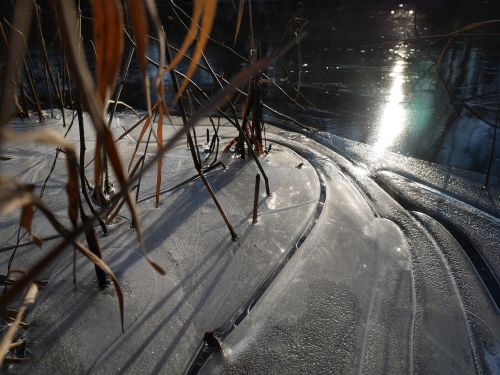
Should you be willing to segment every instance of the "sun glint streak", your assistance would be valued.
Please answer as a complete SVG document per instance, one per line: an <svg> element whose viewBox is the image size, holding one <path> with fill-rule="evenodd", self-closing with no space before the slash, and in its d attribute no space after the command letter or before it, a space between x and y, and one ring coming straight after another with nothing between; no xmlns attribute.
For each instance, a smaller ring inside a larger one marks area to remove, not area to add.
<svg viewBox="0 0 500 375"><path fill-rule="evenodd" d="M375 145L375 153L378 158L385 150L393 144L404 128L406 121L406 111L404 105L404 68L405 64L404 60L400 59L396 61L396 62L391 72L392 82L388 99L384 107L382 117L381 117Z"/></svg>

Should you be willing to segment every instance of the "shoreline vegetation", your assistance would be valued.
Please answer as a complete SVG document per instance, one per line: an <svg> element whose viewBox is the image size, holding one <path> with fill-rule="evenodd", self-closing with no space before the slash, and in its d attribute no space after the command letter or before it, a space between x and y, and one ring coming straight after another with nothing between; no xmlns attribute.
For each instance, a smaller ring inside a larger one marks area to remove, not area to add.
<svg viewBox="0 0 500 375"><path fill-rule="evenodd" d="M115 288L119 302L122 330L124 315L123 291L115 274L103 261L94 223L98 222L103 233L107 233L107 225L126 205L132 216L132 226L135 230L141 251L153 270L164 276L165 271L153 260L146 255L138 212L130 190L135 183L138 193L142 175L151 168L157 167L156 196L156 208L159 204L163 157L181 137L186 137L194 168L209 193L234 242L238 237L224 210L205 176L209 167L200 158L194 124L216 110L233 123L239 134L226 148L236 143L235 153L244 159L248 154L258 166L265 183L266 194L270 195L269 180L258 159L264 153L262 136L261 101L259 90L260 71L292 47L290 43L279 50L259 60L254 51L250 58L250 64L227 85L220 82L220 92L209 100L209 104L188 116L186 106L191 97L186 94L186 89L202 58L207 69L211 68L203 53L214 23L217 0L198 0L194 2L191 24L186 26L185 39L177 52L172 56L154 1L131 0L125 3L115 0L92 2L94 60L96 76L94 81L82 49L81 12L73 1L53 1L53 11L64 56L63 72L54 72L48 60L39 6L33 0L23 0L16 3L11 23L2 21L0 30L3 42L9 53L4 74L0 121L2 128L1 143L17 143L34 142L57 146L57 155L63 154L68 172L66 184L69 227L62 223L41 199L43 188L40 193L33 187L6 175L1 178L1 213L5 215L21 210L18 244L24 230L38 247L43 243L31 229L35 211L40 211L64 239L30 269L21 271L8 269L5 276L6 284L0 300L0 305L5 311L20 296L25 295L1 344L0 363L4 361L9 350L17 347L13 341L27 307L35 301L37 289L36 277L68 248L80 252L95 264L97 281L101 288L106 288L110 280ZM147 98L148 112L133 128L142 127L135 149L126 170L109 129L120 98L121 87L116 87L122 64L125 41L132 46L123 75L127 76L134 49L143 75L144 91ZM14 115L27 118L33 105L41 123L45 119L25 53L30 32L38 33L42 53L41 62L51 104L57 102L62 114L67 107L73 111L73 120L66 124L66 115L62 116L63 127L70 130L77 120L80 134L79 155L76 147L66 141L60 133L41 130L20 133L7 129L6 125ZM89 114L95 135L92 178L86 172L85 152L88 142L85 138L84 111ZM149 77L147 67L147 51L149 40L149 29L153 31L160 51L156 77ZM165 140L163 134L163 121L170 118L170 108L179 108L184 126ZM156 155L146 162L145 155L135 161L143 137L149 131L147 148L151 139L156 145ZM236 90L242 89L249 82L247 96L240 118L231 100ZM174 70L191 46L193 50L188 69L179 82ZM170 75L175 96L173 103L165 102L165 75ZM216 128L213 124L214 133L210 150L219 152L219 142ZM149 87L151 83L156 89L156 101L152 104ZM25 90L23 75L29 84L29 95ZM111 174L116 180L115 191L111 186ZM243 6L242 0L238 20L240 25ZM78 239L84 233L86 245ZM220 109L227 103L229 111ZM32 29L32 16L36 27ZM12 259L16 253L16 247L12 252ZM7 361L16 361L9 356ZM62 87L69 88L64 93Z"/></svg>
<svg viewBox="0 0 500 375"><path fill-rule="evenodd" d="M0 174L0 215L6 217L19 216L16 243L7 249L10 253L7 270L0 277L3 287L0 301L4 330L0 347L0 365L5 366L26 360L26 343L21 332L25 327L25 318L47 281L40 278L48 268L67 254L73 252L73 287L77 288L77 253L93 264L97 286L102 290L112 287L116 294L121 330L125 331L125 295L120 278L102 258L104 250L99 239L108 234L112 223L127 210L140 252L152 271L161 276L167 273L159 261L148 255L139 212L141 205L139 194L144 174L154 172L154 208L161 208L160 197L167 187L162 177L166 158L180 142L186 142L193 174L189 179L201 181L217 212L231 241L239 242L238 224L233 221L205 175L222 166L222 153L255 164L257 172L253 195L243 198L253 202L253 224L258 225L259 196L265 193L266 199L272 199L272 178L263 166L264 158L274 151L266 139L265 111L302 129L310 130L307 125L265 103L263 87L272 86L294 107L301 108L308 99L300 92L300 74L295 95L291 95L264 71L289 52L298 49L306 36L307 20L296 17L290 25L293 36L268 53L263 54L254 38L252 0L231 0L234 11L234 44L243 37L248 39L249 50L242 71L230 78L215 71L205 53L209 43L219 43L210 36L217 20L217 0L194 0L190 15L172 0L168 2L175 17L172 21L185 37L179 47L168 44L167 25L163 25L154 0L107 0L91 2L92 18L84 20L78 2L71 0L52 0L50 9L63 62L61 66L54 66L49 55L41 8L36 0L17 0L11 18L0 20L0 43L6 52L2 66L2 90L0 106L0 164L11 160L9 155L2 155L2 149L14 145L56 149L52 166L41 186L30 184L29 170L22 180L12 176ZM43 243L56 237L46 238L44 233L37 233L35 219L41 215L54 231L59 241L28 269L13 269L12 263L26 238L41 249ZM56 213L43 196L57 162L65 164L65 216ZM134 58L139 67L146 106L144 114L124 102L121 96ZM440 79L441 67L452 42L463 34L499 23L498 19L467 25L450 33L434 37L447 40L435 67L436 76ZM117 136L112 130L120 106L137 116L136 122ZM200 69L207 73L218 88L218 92L209 94L197 85L194 74ZM92 57L88 61L82 33L82 22L92 22ZM41 129L10 127L14 118L25 119L37 117ZM119 144L133 132L138 134L133 150L124 157ZM219 133L221 121L234 128L234 136L223 144ZM489 185L498 128L495 121L491 155L484 185ZM63 131L45 130L42 124L55 118L58 112ZM38 42L39 60L34 62L28 50L31 40ZM208 119L205 143L199 144L206 134L197 134L197 124ZM47 98L43 104L36 82L42 77ZM157 45L158 59L153 59L148 53L150 44ZM71 132L78 134L78 142L70 142L65 137ZM169 132L175 114L181 122ZM249 35L242 35L244 21L244 28ZM178 69L181 62L187 69Z"/></svg>

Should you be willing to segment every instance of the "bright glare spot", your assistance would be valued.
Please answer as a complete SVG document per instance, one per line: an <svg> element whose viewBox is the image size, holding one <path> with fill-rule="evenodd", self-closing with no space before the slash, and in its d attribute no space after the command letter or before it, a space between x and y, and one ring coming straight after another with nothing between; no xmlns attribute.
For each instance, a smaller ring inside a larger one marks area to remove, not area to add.
<svg viewBox="0 0 500 375"><path fill-rule="evenodd" d="M367 169L361 167L355 166L354 167L355 171L360 175L363 176L367 176L369 172Z"/></svg>
<svg viewBox="0 0 500 375"><path fill-rule="evenodd" d="M391 14L395 14L395 11L393 10L391 10Z"/></svg>
<svg viewBox="0 0 500 375"><path fill-rule="evenodd" d="M383 110L382 116L380 120L378 131L375 144L375 157L378 158L389 147L390 147L401 133L405 125L406 119L406 112L404 106L404 91L403 93L405 79L404 76L404 71L405 63L403 59L398 59L393 67L390 76L392 79L392 83L389 96Z"/></svg>
<svg viewBox="0 0 500 375"><path fill-rule="evenodd" d="M402 2L401 4L400 2L399 7L402 8L403 6Z"/></svg>
<svg viewBox="0 0 500 375"><path fill-rule="evenodd" d="M272 193L270 198L268 198L267 203L268 208L272 210L276 209L277 202L277 198L276 194Z"/></svg>
<svg viewBox="0 0 500 375"><path fill-rule="evenodd" d="M309 65L306 63L305 63L301 66L306 67Z"/></svg>
<svg viewBox="0 0 500 375"><path fill-rule="evenodd" d="M413 15L414 13L413 9L412 11L411 9L409 12L410 15Z"/></svg>

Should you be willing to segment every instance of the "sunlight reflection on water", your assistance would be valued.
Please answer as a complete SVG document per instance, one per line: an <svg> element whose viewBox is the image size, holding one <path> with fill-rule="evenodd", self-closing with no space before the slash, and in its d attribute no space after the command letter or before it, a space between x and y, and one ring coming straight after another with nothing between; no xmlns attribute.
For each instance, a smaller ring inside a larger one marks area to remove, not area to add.
<svg viewBox="0 0 500 375"><path fill-rule="evenodd" d="M405 105L405 96L404 92L405 74L404 76L406 62L402 58L398 58L395 63L389 76L392 80L389 95L383 108L382 115L380 119L374 149L376 158L380 157L386 149L392 146L402 132L407 122L407 115Z"/></svg>

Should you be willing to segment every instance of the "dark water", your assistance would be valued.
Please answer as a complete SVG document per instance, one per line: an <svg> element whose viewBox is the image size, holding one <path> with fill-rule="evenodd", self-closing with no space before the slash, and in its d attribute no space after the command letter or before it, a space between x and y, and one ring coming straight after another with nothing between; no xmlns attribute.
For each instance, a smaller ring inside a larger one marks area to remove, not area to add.
<svg viewBox="0 0 500 375"><path fill-rule="evenodd" d="M386 0L366 0L254 1L252 2L254 37L260 55L265 55L306 31L307 38L265 71L299 104L294 103L270 84L266 86L264 102L309 126L350 139L375 145L375 152L382 154L386 150L485 174L490 169L493 176L500 176L500 140L493 146L500 95L500 24L493 24L470 31L458 37L451 43L438 72L435 65L448 39L445 35L469 23L500 18L500 0L417 1L400 3ZM205 52L215 70L229 78L246 65L244 59L211 42ZM220 1L213 37L228 46L233 46L236 20L236 12L229 1ZM134 63L121 99L134 106L145 106L139 69ZM177 22L167 1L157 1L171 44L179 45L184 31ZM249 31L248 0L242 26L235 48L241 56L249 56ZM218 89L209 75L200 70L194 76L200 86L210 94ZM84 21L85 40L91 38L91 29L89 21ZM177 1L190 14L192 2ZM158 54L156 45L151 45L150 54L154 59ZM52 56L57 62L57 43L53 42ZM44 22L50 27L50 11L45 11ZM91 16L90 10L83 2L85 15ZM151 75L156 72L151 65ZM92 51L88 48L90 60Z"/></svg>
<svg viewBox="0 0 500 375"><path fill-rule="evenodd" d="M276 90L269 89L266 100L302 122L322 130L354 140L374 144L378 152L388 149L415 157L484 173L488 170L491 154L497 108L499 102L500 26L496 25L480 28L453 42L443 60L440 75L434 67L448 38L432 38L433 35L446 34L472 22L500 18L500 2L468 1L413 3L342 1L262 2L254 4L254 18L255 38L260 42L263 54L269 51L282 39L291 39L300 26L300 19L307 20L308 37L281 61L268 70L268 74L282 82L288 93L299 101L305 110L292 105ZM218 38L230 44L233 37L231 17L226 17L227 23L214 33ZM498 175L500 164L500 150L497 146L493 156L492 173ZM241 42L240 51L246 50Z"/></svg>

